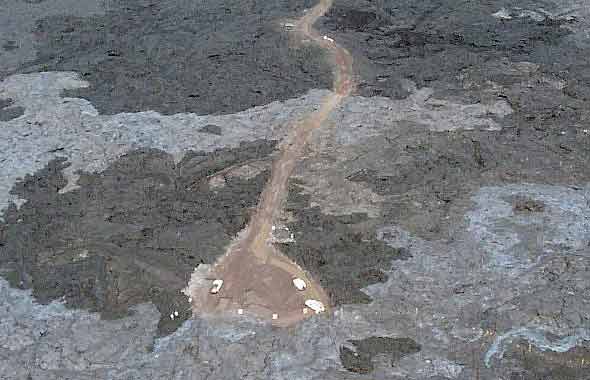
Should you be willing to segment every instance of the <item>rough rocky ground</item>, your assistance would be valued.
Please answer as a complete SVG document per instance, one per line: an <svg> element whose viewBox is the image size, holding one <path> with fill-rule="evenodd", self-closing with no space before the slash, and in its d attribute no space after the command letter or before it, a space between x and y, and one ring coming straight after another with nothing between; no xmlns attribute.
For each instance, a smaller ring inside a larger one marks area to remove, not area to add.
<svg viewBox="0 0 590 380"><path fill-rule="evenodd" d="M476 4L447 1L336 1L333 11L319 26L353 52L361 86L358 95L348 99L316 134L293 179L282 223L293 233L293 239L282 239L281 250L316 275L338 306L333 316L318 316L287 331L245 318L169 319L163 309L181 307L183 301L164 269L183 277L198 260L211 261L246 219L273 156L274 142L284 137L289 122L314 108L324 91L320 82L260 100L261 108L153 108L154 98L138 92L135 108L110 98L78 67L46 60L52 69L78 71L13 75L9 73L40 70L33 61L69 45L62 40L49 47L42 36L21 53L8 41L1 57L18 53L0 86L1 203L4 219L0 228L0 379L172 378L177 379L590 379L590 121L588 61L589 8L585 1L492 1ZM37 9L25 31L11 25L24 42L38 19L75 20L49 4L14 0L9 9ZM103 18L108 9L88 0L67 7L75 17ZM276 2L278 13L269 12L268 20L295 14L307 4L288 6ZM177 89L174 79L158 81L163 65L155 65L152 81ZM97 57L94 68L115 75L117 71ZM137 281L162 289L161 293L144 293ZM59 286L43 286L58 276L64 280ZM249 81L232 83L235 88L248 89ZM120 313L105 318L113 304ZM200 116L182 111L225 114ZM102 86L116 87L111 76ZM95 276L90 285L78 280ZM117 184L124 172L125 187ZM40 3L53 11L39 11Z"/></svg>
<svg viewBox="0 0 590 380"><path fill-rule="evenodd" d="M73 5L74 12L63 14L70 4L48 0L33 4L20 0L9 0L5 7L11 9L2 18L6 18L7 40L4 55L8 57L0 69L0 73L47 71L75 71L92 84L88 88L74 89L67 94L90 100L102 115L153 110L168 115L184 112L203 114L226 114L302 95L311 88L329 88L331 84L330 68L324 65L321 51L312 45L296 47L289 43L288 34L282 33L281 20L290 17L312 4L309 0L291 1L274 1L234 0L221 3L212 0L206 1L169 0L162 2L147 0L103 0L83 1L81 5ZM34 57L17 48L22 44L27 48L34 46L36 53ZM30 58L15 70L9 63ZM43 12L49 7L55 7L53 12ZM18 28L11 25L18 22Z"/></svg>
<svg viewBox="0 0 590 380"><path fill-rule="evenodd" d="M158 327L161 334L171 332L190 316L185 297L180 292L186 285L194 268L202 263L212 263L231 240L248 223L250 210L256 205L261 190L268 178L268 169L250 178L227 177L223 187L210 188L209 177L221 171L250 162L267 159L275 145L262 139L262 142L245 143L234 149L217 150L211 153L189 152L177 165L169 154L156 150L135 151L122 157L101 173L81 176L78 181L80 189L62 194L58 192L68 184L61 171L65 166L62 160L51 161L46 169L26 178L13 190L28 202L19 208L11 207L5 214L6 224L0 227L4 251L0 263L13 286L33 289L33 294L39 302L45 303L62 298L68 305L100 312L102 317L111 319L126 314L130 306L149 301L156 305L162 316ZM169 314L179 312L178 318L170 320Z"/></svg>

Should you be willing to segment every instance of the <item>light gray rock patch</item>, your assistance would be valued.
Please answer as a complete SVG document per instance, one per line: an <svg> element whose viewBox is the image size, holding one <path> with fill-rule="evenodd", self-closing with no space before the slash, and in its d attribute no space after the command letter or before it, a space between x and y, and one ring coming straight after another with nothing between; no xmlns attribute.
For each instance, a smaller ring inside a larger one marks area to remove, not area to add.
<svg viewBox="0 0 590 380"><path fill-rule="evenodd" d="M13 379L25 378L29 375L36 379L44 375L51 379L56 379L67 374L90 374L102 371L115 363L132 365L138 355L146 352L146 348L150 345L157 327L158 314L154 307L142 304L136 308L132 317L114 321L102 321L97 314L66 309L64 305L58 302L54 302L48 305L39 305L34 302L30 292L10 288L6 281L1 278L0 283L1 316L0 323L0 378Z"/></svg>
<svg viewBox="0 0 590 380"><path fill-rule="evenodd" d="M590 188L576 189L553 186L517 184L501 187L490 187L482 190L474 198L478 208L468 213L469 225L468 229L482 244L484 249L489 255L487 264L498 270L507 270L510 274L515 276L534 265L546 254L587 248L590 240ZM511 199L523 195L544 203L546 209L542 212L515 213ZM531 252L531 244L537 252Z"/></svg>
<svg viewBox="0 0 590 380"><path fill-rule="evenodd" d="M415 238L397 226L383 226L377 232L378 237L394 247L407 247L414 256L406 261L396 261L385 285L373 285L365 291L376 300L370 307L380 311L371 319L371 325L389 326L389 330L404 329L423 347L420 355L402 360L397 367L402 375L412 376L411 368L417 373L426 373L436 360L448 360L450 355L461 363L471 363L459 375L461 379L475 377L473 352L482 352L476 360L481 360L481 378L490 379L510 375L511 369L502 366L503 351L516 339L523 338L542 350L564 352L587 341L590 333L585 317L590 314L590 281L587 277L590 260L587 196L587 188L525 184L481 188L473 197L475 204L465 217L466 229L451 242L430 242ZM515 215L509 199L516 194L544 202L545 210L537 215ZM536 252L522 242L536 240L536 229L541 222L543 226L545 241ZM440 370L438 375L452 378L452 367L447 371ZM507 270L504 259L518 263ZM535 261L521 259L528 256L537 257ZM548 333L557 338L548 339Z"/></svg>
<svg viewBox="0 0 590 380"><path fill-rule="evenodd" d="M492 345L487 351L485 357L485 364L489 367L492 359L496 354L501 358L504 352L503 347L518 338L524 338L541 350L546 351L548 350L561 353L566 352L571 349L586 341L590 341L590 330L581 328L566 332L564 337L553 341L549 340L546 336L543 328L529 327L523 327L511 330L497 337Z"/></svg>
<svg viewBox="0 0 590 380"><path fill-rule="evenodd" d="M502 124L498 121L513 113L512 107L503 99L487 100L486 102L470 104L436 98L432 89L426 87L417 89L414 83L406 82L406 88L411 93L407 98L400 100L393 100L382 97L352 97L346 100L341 107L340 112L335 113L332 118L332 122L345 127L337 134L335 143L344 145L355 144L368 138L380 135L382 131L390 128L393 123L413 123L428 130L440 132L459 130L501 130ZM366 126L366 128L354 128L358 126Z"/></svg>

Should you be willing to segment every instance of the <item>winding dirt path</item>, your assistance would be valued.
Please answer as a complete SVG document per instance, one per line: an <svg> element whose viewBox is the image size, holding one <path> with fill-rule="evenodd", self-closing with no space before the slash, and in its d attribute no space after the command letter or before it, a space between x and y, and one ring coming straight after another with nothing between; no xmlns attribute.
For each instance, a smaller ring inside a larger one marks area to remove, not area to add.
<svg viewBox="0 0 590 380"><path fill-rule="evenodd" d="M299 40L311 40L326 50L333 61L335 82L331 93L322 99L319 109L294 125L282 147L280 157L273 164L270 180L265 187L255 214L248 225L231 245L224 256L220 258L205 277L197 271L193 275L186 292L192 299L193 312L197 314L213 314L226 311L237 313L240 308L243 313L270 320L274 314L279 316L271 321L278 326L289 326L312 315L311 309L304 312L304 300L311 299L321 301L329 312L329 298L320 285L300 267L278 251L269 241L271 235L273 222L278 219L287 191L287 184L297 162L303 153L313 130L319 128L341 101L350 94L353 88L352 57L346 50L329 39L325 39L313 28L313 24L326 13L331 6L333 0L320 0L320 2L295 23L294 32ZM209 286L212 279L222 279L224 283L219 293L211 295ZM304 291L298 291L291 282L295 278L302 278L308 285Z"/></svg>

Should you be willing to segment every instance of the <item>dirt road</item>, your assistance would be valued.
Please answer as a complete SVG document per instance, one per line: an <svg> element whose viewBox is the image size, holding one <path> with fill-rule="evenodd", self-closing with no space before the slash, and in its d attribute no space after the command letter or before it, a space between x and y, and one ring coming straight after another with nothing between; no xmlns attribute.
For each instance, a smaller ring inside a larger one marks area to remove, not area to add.
<svg viewBox="0 0 590 380"><path fill-rule="evenodd" d="M186 293L192 298L193 312L197 314L212 314L226 311L234 313L241 309L243 313L271 320L277 325L287 326L306 318L314 313L310 310L304 310L305 300L312 299L322 302L329 312L329 298L322 288L300 267L278 251L269 241L272 231L272 226L279 216L287 191L287 182L298 160L301 156L313 130L319 127L325 121L332 111L353 90L352 59L349 53L330 39L320 35L313 27L317 19L323 16L332 4L332 0L322 0L296 22L294 32L299 40L311 40L326 50L333 61L335 78L332 92L323 99L318 110L310 114L303 120L294 123L289 135L282 147L280 157L273 163L271 178L263 191L259 205L249 225L238 236L221 259L215 264L206 276L208 280L221 279L225 282L219 293L211 295L208 281L203 281L202 276L195 272ZM292 283L293 278L302 278L308 285L304 291L297 290Z"/></svg>

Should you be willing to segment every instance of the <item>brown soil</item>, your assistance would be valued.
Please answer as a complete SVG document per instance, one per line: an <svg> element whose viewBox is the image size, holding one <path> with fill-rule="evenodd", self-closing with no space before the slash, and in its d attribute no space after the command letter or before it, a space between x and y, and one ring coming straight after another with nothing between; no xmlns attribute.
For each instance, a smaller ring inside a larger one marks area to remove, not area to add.
<svg viewBox="0 0 590 380"><path fill-rule="evenodd" d="M239 308L246 314L270 320L277 326L289 326L312 315L312 311L304 312L304 303L306 299L314 299L322 302L329 312L329 298L319 284L315 281L300 267L278 251L269 241L273 223L277 219L287 193L287 183L297 161L301 156L313 130L317 128L324 122L331 112L353 90L352 59L349 53L332 41L324 39L313 27L316 20L325 14L332 4L332 0L322 0L297 21L295 32L300 40L311 40L330 53L334 62L334 72L335 76L334 91L324 98L319 109L303 120L294 123L293 128L284 145L279 159L273 163L271 178L264 190L255 214L246 229L242 231L223 257L217 262L206 276L209 280L221 278L224 282L221 291L216 294L210 294L209 281L202 282L198 274L193 275L186 292L192 299L193 312L197 314L214 314L229 311L236 314ZM293 285L292 280L297 277L303 279L308 287L303 291L298 291ZM278 314L278 319L271 320L273 314Z"/></svg>

